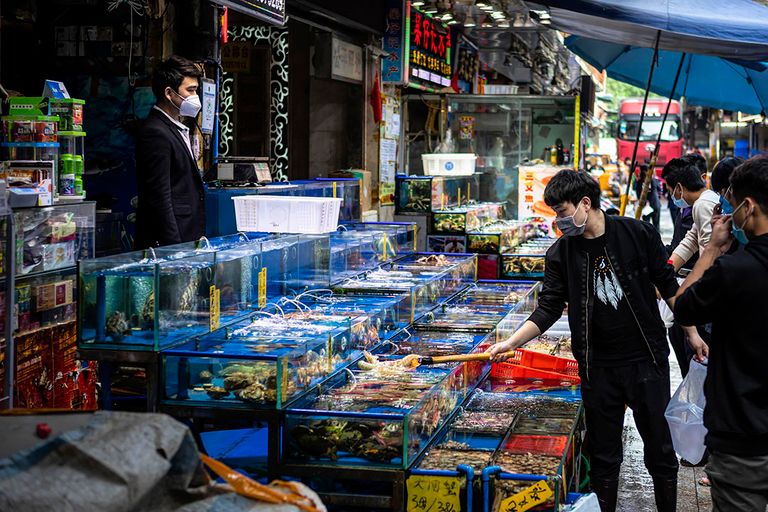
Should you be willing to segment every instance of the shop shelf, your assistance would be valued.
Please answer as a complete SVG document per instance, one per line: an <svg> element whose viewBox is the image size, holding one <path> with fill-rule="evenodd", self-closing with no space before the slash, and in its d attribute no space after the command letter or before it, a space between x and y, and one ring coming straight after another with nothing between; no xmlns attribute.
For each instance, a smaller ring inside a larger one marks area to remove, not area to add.
<svg viewBox="0 0 768 512"><path fill-rule="evenodd" d="M0 145L1 147L12 148L57 148L61 145L57 142L2 142Z"/></svg>

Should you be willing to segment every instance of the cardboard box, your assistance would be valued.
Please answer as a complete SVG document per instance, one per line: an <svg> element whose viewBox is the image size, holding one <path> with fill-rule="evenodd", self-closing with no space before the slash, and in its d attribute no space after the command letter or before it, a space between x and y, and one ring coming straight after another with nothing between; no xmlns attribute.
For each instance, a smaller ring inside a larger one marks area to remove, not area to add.
<svg viewBox="0 0 768 512"><path fill-rule="evenodd" d="M352 169L348 170L342 170L329 173L329 178L356 178L360 180L360 195L361 211L368 211L373 209L374 201L374 193L372 185L372 174L370 171L359 169Z"/></svg>

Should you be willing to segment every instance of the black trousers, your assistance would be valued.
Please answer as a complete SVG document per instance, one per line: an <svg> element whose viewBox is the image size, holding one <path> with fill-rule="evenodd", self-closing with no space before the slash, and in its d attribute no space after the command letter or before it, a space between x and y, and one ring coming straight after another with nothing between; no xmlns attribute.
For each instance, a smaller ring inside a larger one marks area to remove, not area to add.
<svg viewBox="0 0 768 512"><path fill-rule="evenodd" d="M659 361L657 367L652 360L618 367L590 367L589 379L582 373L581 391L585 414L591 466L591 478L595 481L609 481L618 479L623 456L623 432L625 404L632 409L636 425L644 444L644 462L651 476L665 480L677 478L678 462L672 443L664 413L670 398L669 366L667 361Z"/></svg>

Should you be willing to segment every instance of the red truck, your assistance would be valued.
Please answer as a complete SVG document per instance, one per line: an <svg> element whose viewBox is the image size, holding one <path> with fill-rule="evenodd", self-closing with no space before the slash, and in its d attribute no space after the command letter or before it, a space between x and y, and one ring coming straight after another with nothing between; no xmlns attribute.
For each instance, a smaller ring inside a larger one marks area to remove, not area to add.
<svg viewBox="0 0 768 512"><path fill-rule="evenodd" d="M619 124L617 140L617 156L620 163L631 159L641 115L643 102L642 98L632 98L623 100L620 105L619 114ZM656 171L659 176L663 167L671 159L681 157L683 153L683 129L680 103L672 100L662 134L659 154L656 164ZM640 164L650 161L652 152L660 131L664 114L667 107L668 99L647 99L646 113L642 126L642 130L636 160Z"/></svg>

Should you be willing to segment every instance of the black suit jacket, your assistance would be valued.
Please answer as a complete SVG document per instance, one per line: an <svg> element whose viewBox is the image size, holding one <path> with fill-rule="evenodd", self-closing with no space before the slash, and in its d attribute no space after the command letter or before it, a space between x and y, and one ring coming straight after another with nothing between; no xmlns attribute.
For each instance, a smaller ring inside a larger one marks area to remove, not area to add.
<svg viewBox="0 0 768 512"><path fill-rule="evenodd" d="M153 108L145 120L136 140L136 168L138 195L135 248L139 249L196 240L205 234L205 204L204 185L196 164L176 126L162 113Z"/></svg>

